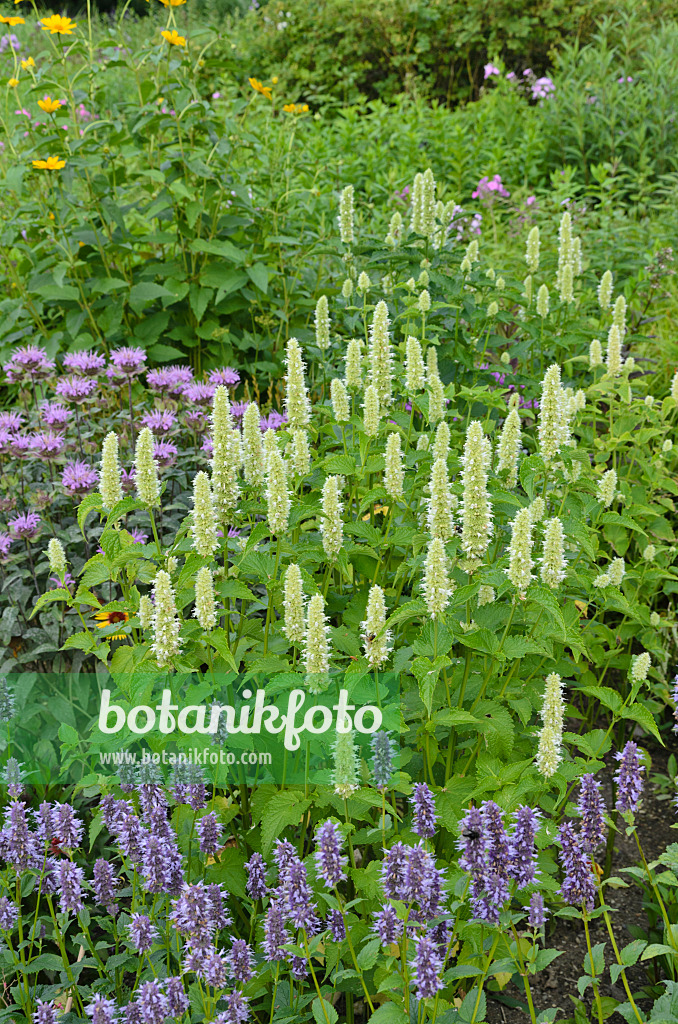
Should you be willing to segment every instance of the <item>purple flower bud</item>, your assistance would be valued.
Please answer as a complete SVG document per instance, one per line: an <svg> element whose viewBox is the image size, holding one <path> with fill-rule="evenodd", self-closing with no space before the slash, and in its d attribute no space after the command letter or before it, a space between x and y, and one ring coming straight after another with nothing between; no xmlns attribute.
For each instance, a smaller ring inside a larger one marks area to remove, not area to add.
<svg viewBox="0 0 678 1024"><path fill-rule="evenodd" d="M210 811L197 822L196 830L201 851L207 856L215 854L219 848L222 840L222 828L215 813Z"/></svg>
<svg viewBox="0 0 678 1024"><path fill-rule="evenodd" d="M415 939L416 947L414 968L416 996L418 1000L434 997L439 990L444 987L440 975L443 965L436 944L429 935L425 934L418 939Z"/></svg>
<svg viewBox="0 0 678 1024"><path fill-rule="evenodd" d="M232 975L237 982L246 983L253 975L252 964L253 966L253 957L251 949L245 940L236 938L233 942L229 956L230 970Z"/></svg>
<svg viewBox="0 0 678 1024"><path fill-rule="evenodd" d="M190 1004L189 1000L184 990L182 977L170 976L165 981L166 992L168 1000L169 1010L172 1017L178 1018L189 1008Z"/></svg>
<svg viewBox="0 0 678 1024"><path fill-rule="evenodd" d="M264 899L268 891L265 878L265 864L261 855L255 852L247 863L244 864L248 872L248 877L246 885L247 891L252 900Z"/></svg>
<svg viewBox="0 0 678 1024"><path fill-rule="evenodd" d="M542 929L546 924L547 911L545 910L543 897L540 893L536 892L531 895L529 906L525 908L528 912L527 921L529 927L538 930Z"/></svg>
<svg viewBox="0 0 678 1024"><path fill-rule="evenodd" d="M306 957L292 955L290 960L291 966L291 971L292 975L295 980L302 980L309 975L308 964Z"/></svg>
<svg viewBox="0 0 678 1024"><path fill-rule="evenodd" d="M393 745L386 731L377 731L371 737L371 746L373 758L372 763L372 770L375 786L379 789L385 789L391 780L393 772Z"/></svg>
<svg viewBox="0 0 678 1024"><path fill-rule="evenodd" d="M56 880L59 894L60 908L61 913L77 913L85 907L82 895L82 886L84 879L84 870L65 858L57 861L56 874Z"/></svg>
<svg viewBox="0 0 678 1024"><path fill-rule="evenodd" d="M6 932L12 932L18 920L18 908L8 897L4 896L0 898L0 929Z"/></svg>
<svg viewBox="0 0 678 1024"><path fill-rule="evenodd" d="M596 885L591 866L591 860L585 849L583 841L575 832L571 822L564 822L557 831L561 845L560 858L565 874L560 894L566 903L576 906L585 905L589 911L593 909L595 903Z"/></svg>
<svg viewBox="0 0 678 1024"><path fill-rule="evenodd" d="M424 783L416 783L413 790L413 800L414 806L412 832L424 838L432 838L435 834L437 817L434 797L428 786Z"/></svg>
<svg viewBox="0 0 678 1024"><path fill-rule="evenodd" d="M163 993L156 978L141 985L137 994L137 999L141 1020L145 1024L164 1024L164 1020L169 1014L169 1005L167 996Z"/></svg>
<svg viewBox="0 0 678 1024"><path fill-rule="evenodd" d="M408 858L408 849L402 842L398 841L387 851L383 859L381 870L382 885L387 896L396 899L406 899L404 893L405 885L404 881Z"/></svg>
<svg viewBox="0 0 678 1024"><path fill-rule="evenodd" d="M92 886L97 902L104 906L110 915L115 916L119 909L116 899L116 888L119 881L111 864L103 858L98 858L94 863Z"/></svg>
<svg viewBox="0 0 678 1024"><path fill-rule="evenodd" d="M237 991L232 991L226 998L226 1009L215 1018L215 1024L245 1024L249 1017L249 1010L247 998Z"/></svg>
<svg viewBox="0 0 678 1024"><path fill-rule="evenodd" d="M118 1010L114 1000L106 998L98 993L93 998L93 1002L86 1007L86 1012L92 1019L92 1024L112 1024L118 1018Z"/></svg>
<svg viewBox="0 0 678 1024"><path fill-rule="evenodd" d="M201 974L205 982L213 988L221 990L225 988L227 983L227 972L228 966L226 958L219 950L211 952L203 962Z"/></svg>
<svg viewBox="0 0 678 1024"><path fill-rule="evenodd" d="M134 948L140 953L148 952L152 947L157 935L157 932L148 916L140 913L132 913L131 921L129 927L130 940Z"/></svg>
<svg viewBox="0 0 678 1024"><path fill-rule="evenodd" d="M330 821L326 821L318 829L316 836L316 849L315 856L318 876L328 888L334 888L347 877L344 869L347 864L347 858L341 854L342 836L337 826Z"/></svg>
<svg viewBox="0 0 678 1024"><path fill-rule="evenodd" d="M60 845L70 849L74 849L80 846L84 832L84 827L77 817L73 808L68 804L55 804L52 811L52 828L54 837Z"/></svg>
<svg viewBox="0 0 678 1024"><path fill-rule="evenodd" d="M461 821L461 832L458 847L461 852L459 860L459 867L472 873L485 871L489 842L482 813L479 808L472 806Z"/></svg>
<svg viewBox="0 0 678 1024"><path fill-rule="evenodd" d="M57 1019L55 1007L53 1002L45 1002L41 1000L37 1000L36 1009L33 1015L34 1024L57 1024Z"/></svg>
<svg viewBox="0 0 678 1024"><path fill-rule="evenodd" d="M628 740L622 752L618 752L614 755L620 763L615 775L617 790L616 809L621 812L636 812L642 792L643 784L642 777L645 765L641 764L639 750L637 744Z"/></svg>
<svg viewBox="0 0 678 1024"><path fill-rule="evenodd" d="M516 883L518 889L522 889L534 881L537 873L536 864L536 856L535 837L539 827L540 812L524 805L519 807L516 813L516 826L510 841L507 869L509 875Z"/></svg>
<svg viewBox="0 0 678 1024"><path fill-rule="evenodd" d="M292 941L291 936L285 925L285 917L281 900L272 900L268 908L264 925L264 956L267 961L279 961L286 960L288 955L286 951L280 947Z"/></svg>
<svg viewBox="0 0 678 1024"><path fill-rule="evenodd" d="M605 841L604 801L600 793L600 784L595 781L593 774L585 774L581 779L581 787L578 807L582 820L581 832L584 848L587 852L591 853Z"/></svg>
<svg viewBox="0 0 678 1024"><path fill-rule="evenodd" d="M383 909L374 915L374 928L383 946L387 946L399 942L403 927L403 923L398 918L396 912L392 906L388 905Z"/></svg>
<svg viewBox="0 0 678 1024"><path fill-rule="evenodd" d="M336 942L341 942L346 936L346 930L344 918L340 910L333 909L329 911L326 923L331 935L332 940Z"/></svg>
<svg viewBox="0 0 678 1024"><path fill-rule="evenodd" d="M307 880L306 866L298 860L290 864L284 887L285 909L289 919L295 928L303 928L310 934L316 933L319 923L312 898L313 894Z"/></svg>

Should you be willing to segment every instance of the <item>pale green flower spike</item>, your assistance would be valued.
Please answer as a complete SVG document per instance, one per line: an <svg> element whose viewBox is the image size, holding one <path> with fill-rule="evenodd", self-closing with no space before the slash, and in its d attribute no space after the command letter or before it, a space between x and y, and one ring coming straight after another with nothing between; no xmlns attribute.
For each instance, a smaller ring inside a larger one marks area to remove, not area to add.
<svg viewBox="0 0 678 1024"><path fill-rule="evenodd" d="M598 301L601 309L606 310L610 309L613 286L613 277L611 272L608 268L603 274L599 283L597 293Z"/></svg>
<svg viewBox="0 0 678 1024"><path fill-rule="evenodd" d="M195 605L194 614L203 630L208 631L214 629L216 622L216 614L213 578L212 573L208 567L204 566L197 571L195 583Z"/></svg>
<svg viewBox="0 0 678 1024"><path fill-rule="evenodd" d="M430 295L427 289L423 289L420 294L418 300L418 308L421 313L425 313L429 311L431 307L431 302Z"/></svg>
<svg viewBox="0 0 678 1024"><path fill-rule="evenodd" d="M531 304L533 295L533 279L531 275L527 275L524 280L523 285L523 294L526 300L528 306Z"/></svg>
<svg viewBox="0 0 678 1024"><path fill-rule="evenodd" d="M304 477L310 472L311 466L311 457L307 432L304 430L297 429L292 431L291 450L291 458L292 470L295 476Z"/></svg>
<svg viewBox="0 0 678 1024"><path fill-rule="evenodd" d="M323 514L320 525L324 551L330 561L335 560L343 544L343 523L342 516L343 508L340 499L339 476L333 475L326 478L322 491L321 506Z"/></svg>
<svg viewBox="0 0 678 1024"><path fill-rule="evenodd" d="M582 389L578 389L574 396L574 410L577 412L584 410L586 406L586 393Z"/></svg>
<svg viewBox="0 0 678 1024"><path fill-rule="evenodd" d="M405 361L406 379L406 387L409 392L416 392L422 390L425 385L425 369L423 359L421 346L418 340L412 336L408 336L406 344L406 357Z"/></svg>
<svg viewBox="0 0 678 1024"><path fill-rule="evenodd" d="M429 437L425 434L421 434L417 440L416 451L428 451L429 445Z"/></svg>
<svg viewBox="0 0 678 1024"><path fill-rule="evenodd" d="M678 402L678 369L674 374L671 383L670 394L674 401Z"/></svg>
<svg viewBox="0 0 678 1024"><path fill-rule="evenodd" d="M673 450L673 441L670 439L665 439L662 445L662 453L665 454Z"/></svg>
<svg viewBox="0 0 678 1024"><path fill-rule="evenodd" d="M471 262L466 255L462 260L460 264L460 269L462 273L466 275L471 272L472 266Z"/></svg>
<svg viewBox="0 0 678 1024"><path fill-rule="evenodd" d="M533 567L532 550L532 520L529 507L519 510L511 525L512 534L509 546L509 566L505 571L510 581L517 590L520 598L524 599L527 588L534 577L531 571Z"/></svg>
<svg viewBox="0 0 678 1024"><path fill-rule="evenodd" d="M430 280L428 272L426 269L422 269L416 283L422 288L428 288L429 282Z"/></svg>
<svg viewBox="0 0 678 1024"><path fill-rule="evenodd" d="M603 364L602 346L598 339L592 339L589 349L589 363L591 370Z"/></svg>
<svg viewBox="0 0 678 1024"><path fill-rule="evenodd" d="M651 666L651 657L649 653L644 651L633 659L630 671L630 677L632 682L641 682L646 680Z"/></svg>
<svg viewBox="0 0 678 1024"><path fill-rule="evenodd" d="M472 264L478 261L479 257L479 245L478 240L475 238L469 242L466 250L465 257Z"/></svg>
<svg viewBox="0 0 678 1024"><path fill-rule="evenodd" d="M494 603L496 596L494 588L486 585L481 585L478 591L477 599L478 607L482 607L488 604Z"/></svg>
<svg viewBox="0 0 678 1024"><path fill-rule="evenodd" d="M655 400L653 396L651 395L647 395L644 400L644 403L646 407L651 408L654 404Z"/></svg>
<svg viewBox="0 0 678 1024"><path fill-rule="evenodd" d="M650 615L650 625L654 628L660 627L661 623L661 616L656 612L652 612Z"/></svg>
<svg viewBox="0 0 678 1024"><path fill-rule="evenodd" d="M180 625L170 575L164 570L159 570L156 576L153 590L154 604L152 623L154 638L151 648L155 654L157 663L159 668L167 668L172 666L172 660L181 652L181 644L179 639Z"/></svg>
<svg viewBox="0 0 678 1024"><path fill-rule="evenodd" d="M542 385L542 395L540 403L538 429L540 453L545 462L551 462L557 455L562 447L569 439L569 430L567 418L567 404L561 384L561 371L558 364L553 364L547 369Z"/></svg>
<svg viewBox="0 0 678 1024"><path fill-rule="evenodd" d="M581 238L577 236L573 236L572 241L572 259L571 259L573 274L578 277L582 272L582 253Z"/></svg>
<svg viewBox="0 0 678 1024"><path fill-rule="evenodd" d="M532 521L535 524L539 522L543 519L546 509L546 504L544 500L541 496L536 496L529 506L530 514Z"/></svg>
<svg viewBox="0 0 678 1024"><path fill-rule="evenodd" d="M285 404L285 408L291 428L303 428L309 425L311 416L311 407L306 388L304 375L305 365L303 361L301 348L296 338L290 338L286 347L286 362L287 370Z"/></svg>
<svg viewBox="0 0 678 1024"><path fill-rule="evenodd" d="M437 348L432 345L427 348L426 353L427 371L426 369L427 381L434 377L439 377L437 352Z"/></svg>
<svg viewBox="0 0 678 1024"><path fill-rule="evenodd" d="M626 314L627 306L626 301L623 295L619 295L616 300L614 305L612 317L613 317L613 325L617 327L621 340L623 338L626 332Z"/></svg>
<svg viewBox="0 0 678 1024"><path fill-rule="evenodd" d="M648 544L643 551L642 554L643 560L650 561L654 560L656 553L656 547L652 544Z"/></svg>
<svg viewBox="0 0 678 1024"><path fill-rule="evenodd" d="M349 797L360 788L359 773L359 762L357 750L353 737L353 730L346 732L337 731L333 749L334 767L331 778L335 794L345 799Z"/></svg>
<svg viewBox="0 0 678 1024"><path fill-rule="evenodd" d="M490 280L494 281L496 274L494 268L490 267L486 270L485 274L486 278Z"/></svg>
<svg viewBox="0 0 678 1024"><path fill-rule="evenodd" d="M432 171L429 167L424 173L417 173L414 180L411 198L412 203L411 224L411 229L418 234L428 237L432 237L435 230L435 201L436 184Z"/></svg>
<svg viewBox="0 0 678 1024"><path fill-rule="evenodd" d="M398 210L392 216L390 221L388 233L385 240L385 244L390 247L395 249L399 245L402 238L403 224L402 216Z"/></svg>
<svg viewBox="0 0 678 1024"><path fill-rule="evenodd" d="M435 620L441 616L448 604L454 588L449 576L447 558L444 543L441 538L436 537L430 543L425 562L423 584L423 593L429 615Z"/></svg>
<svg viewBox="0 0 678 1024"><path fill-rule="evenodd" d="M623 364L623 368L629 373L635 368L635 357L630 356L625 359Z"/></svg>
<svg viewBox="0 0 678 1024"><path fill-rule="evenodd" d="M388 660L391 648L392 635L390 630L385 629L386 621L386 609L384 593L381 587L376 584L370 588L366 610L366 618L361 624L361 634L363 641L363 647L367 661L374 668L379 668Z"/></svg>
<svg viewBox="0 0 678 1024"><path fill-rule="evenodd" d="M344 384L339 378L333 378L330 385L330 390L331 400L334 416L337 423L344 423L348 421L350 417L350 399Z"/></svg>
<svg viewBox="0 0 678 1024"><path fill-rule="evenodd" d="M404 473L400 435L394 431L387 436L385 455L384 486L389 496L395 500L403 498L404 493L403 489Z"/></svg>
<svg viewBox="0 0 678 1024"><path fill-rule="evenodd" d="M444 543L451 538L454 532L453 503L449 483L447 464L444 458L438 458L433 464L429 486L430 496L427 501L427 525L429 534L433 538L439 537Z"/></svg>
<svg viewBox="0 0 678 1024"><path fill-rule="evenodd" d="M620 586L625 574L625 562L623 558L617 557L611 561L607 569L607 573L611 585Z"/></svg>
<svg viewBox="0 0 678 1024"><path fill-rule="evenodd" d="M562 523L558 516L546 521L545 527L543 551L540 573L541 580L551 589L556 589L565 578L566 574L566 562L564 556L564 533Z"/></svg>
<svg viewBox="0 0 678 1024"><path fill-rule="evenodd" d="M64 548L61 542L56 538L51 538L48 544L47 553L50 571L57 575L63 584L63 582L67 567L67 562Z"/></svg>
<svg viewBox="0 0 678 1024"><path fill-rule="evenodd" d="M621 350L621 338L619 329L615 323L610 328L608 335L607 346L606 364L608 374L614 377L619 376L623 369Z"/></svg>
<svg viewBox="0 0 678 1024"><path fill-rule="evenodd" d="M328 300L326 296L322 295L317 301L315 313L315 326L316 342L320 351L326 351L330 345L330 322Z"/></svg>
<svg viewBox="0 0 678 1024"><path fill-rule="evenodd" d="M146 595L142 595L140 598L138 614L140 625L143 630L147 629L152 625L154 610L153 605L150 598Z"/></svg>
<svg viewBox="0 0 678 1024"><path fill-rule="evenodd" d="M549 778L555 773L561 760L564 708L563 690L561 676L557 673L552 673L546 677L542 715L543 727L540 733L536 762L537 769L544 777Z"/></svg>
<svg viewBox="0 0 678 1024"><path fill-rule="evenodd" d="M487 486L488 449L483 432L482 425L479 421L472 421L468 427L462 460L463 471L462 475L463 491L462 548L468 560L471 570L481 562L488 548L493 531L492 512Z"/></svg>
<svg viewBox="0 0 678 1024"><path fill-rule="evenodd" d="M213 451L211 461L211 478L213 497L218 518L222 524L226 525L230 513L237 505L241 493L237 477L242 458L240 433L234 425L230 409L230 403L227 388L220 384L215 391L212 410L212 433Z"/></svg>
<svg viewBox="0 0 678 1024"><path fill-rule="evenodd" d="M243 417L242 447L243 461L243 469L245 480L252 486L259 487L263 484L265 477L265 465L264 444L260 427L260 411L256 402L252 401L248 406Z"/></svg>
<svg viewBox="0 0 678 1024"><path fill-rule="evenodd" d="M546 284L542 284L538 290L536 307L538 315L542 318L548 316L550 306L549 293Z"/></svg>
<svg viewBox="0 0 678 1024"><path fill-rule="evenodd" d="M363 418L365 434L369 437L376 437L379 429L380 411L380 407L379 396L374 385L370 384L365 390L363 408Z"/></svg>
<svg viewBox="0 0 678 1024"><path fill-rule="evenodd" d="M534 273L539 269L540 253L540 234L538 226L534 226L528 234L525 259L530 272Z"/></svg>
<svg viewBox="0 0 678 1024"><path fill-rule="evenodd" d="M268 459L267 485L266 489L267 507L267 515L270 531L279 538L287 531L291 504L288 487L286 466L276 444L276 449L271 452Z"/></svg>
<svg viewBox="0 0 678 1024"><path fill-rule="evenodd" d="M506 486L510 489L516 487L517 483L518 460L522 445L521 422L518 409L514 406L509 411L504 421L498 445L498 454L497 473L506 473Z"/></svg>
<svg viewBox="0 0 678 1024"><path fill-rule="evenodd" d="M375 308L370 331L369 364L370 362L369 382L376 389L381 405L390 405L392 394L392 381L393 371L391 346L389 334L389 326L388 307L382 299Z"/></svg>
<svg viewBox="0 0 678 1024"><path fill-rule="evenodd" d="M290 563L286 571L284 581L284 617L283 630L290 643L300 642L304 639L305 633L304 600L303 585L301 571L296 563Z"/></svg>
<svg viewBox="0 0 678 1024"><path fill-rule="evenodd" d="M263 438L264 464L265 474L268 470L268 466L270 458L272 454L280 454L280 449L276 432L269 427L264 434Z"/></svg>
<svg viewBox="0 0 678 1024"><path fill-rule="evenodd" d="M564 266L561 277L560 288L560 300L565 303L570 304L574 301L573 280L573 267L570 262Z"/></svg>
<svg viewBox="0 0 678 1024"><path fill-rule="evenodd" d="M144 427L138 435L135 451L135 486L139 500L150 508L158 506L160 502L160 490L157 466L154 457L154 438L149 428Z"/></svg>
<svg viewBox="0 0 678 1024"><path fill-rule="evenodd" d="M438 459L447 460L449 454L451 437L450 429L447 423L443 420L437 426L432 452L434 461Z"/></svg>
<svg viewBox="0 0 678 1024"><path fill-rule="evenodd" d="M488 318L492 318L496 316L498 312L499 307L496 301L492 301L488 306L487 310L487 314Z"/></svg>
<svg viewBox="0 0 678 1024"><path fill-rule="evenodd" d="M345 381L347 389L360 390L363 384L362 377L362 364L361 347L360 342L356 339L351 339L348 344L345 359Z"/></svg>
<svg viewBox="0 0 678 1024"><path fill-rule="evenodd" d="M174 556L167 556L166 566L167 570L171 575L177 571L178 565L178 559Z"/></svg>
<svg viewBox="0 0 678 1024"><path fill-rule="evenodd" d="M209 478L205 471L199 471L194 478L193 487L193 504L192 525L193 547L200 556L207 558L213 555L218 546L217 529L217 521Z"/></svg>
<svg viewBox="0 0 678 1024"><path fill-rule="evenodd" d="M558 266L556 284L559 291L562 292L563 284L563 274L566 266L572 267L573 253L571 223L571 215L567 209L562 216L559 228L559 243Z"/></svg>
<svg viewBox="0 0 678 1024"><path fill-rule="evenodd" d="M346 278L342 285L342 294L343 298L347 300L351 298L354 288L353 282L350 278Z"/></svg>
<svg viewBox="0 0 678 1024"><path fill-rule="evenodd" d="M364 270L359 275L357 284L358 290L362 293L366 293L370 290L371 286L371 282L368 274Z"/></svg>
<svg viewBox="0 0 678 1024"><path fill-rule="evenodd" d="M353 185L348 185L341 191L339 206L339 214L338 218L341 242L346 245L350 245L354 243L354 189Z"/></svg>
<svg viewBox="0 0 678 1024"><path fill-rule="evenodd" d="M114 432L109 432L103 441L101 465L99 476L99 492L102 498L103 505L106 510L111 511L115 505L123 499L120 468L118 456L118 438Z"/></svg>
<svg viewBox="0 0 678 1024"><path fill-rule="evenodd" d="M604 588L612 584L608 573L604 573L598 575L593 581L592 585L597 588Z"/></svg>
<svg viewBox="0 0 678 1024"><path fill-rule="evenodd" d="M310 693L319 693L325 688L329 681L329 667L330 651L328 635L329 631L324 609L325 605L322 594L316 594L311 597L308 604L303 657L306 674L306 683Z"/></svg>
<svg viewBox="0 0 678 1024"><path fill-rule="evenodd" d="M499 291L503 291L504 290L506 285L505 283L505 279L501 276L497 278L496 282L496 286Z"/></svg>
<svg viewBox="0 0 678 1024"><path fill-rule="evenodd" d="M615 499L617 483L617 474L614 469L610 469L603 474L598 484L597 493L598 500L602 502L605 507L609 507Z"/></svg>
<svg viewBox="0 0 678 1024"><path fill-rule="evenodd" d="M444 418L445 410L445 395L443 386L441 380L437 375L429 374L428 387L429 406L428 415L429 423L433 426Z"/></svg>

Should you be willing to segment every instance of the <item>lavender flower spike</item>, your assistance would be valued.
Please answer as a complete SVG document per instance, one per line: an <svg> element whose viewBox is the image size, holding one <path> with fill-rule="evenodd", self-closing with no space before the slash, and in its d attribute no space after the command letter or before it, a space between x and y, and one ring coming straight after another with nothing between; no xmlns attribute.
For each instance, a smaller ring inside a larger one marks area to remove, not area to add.
<svg viewBox="0 0 678 1024"><path fill-rule="evenodd" d="M536 866L536 858L535 837L539 827L540 812L527 806L520 806L516 813L516 826L510 840L508 872L509 876L515 880L517 887L521 889L534 882L537 873Z"/></svg>
<svg viewBox="0 0 678 1024"><path fill-rule="evenodd" d="M581 787L578 807L582 820L581 834L585 849L591 853L605 841L605 824L604 817L605 805L600 793L600 785L591 774L585 774L581 779Z"/></svg>
<svg viewBox="0 0 678 1024"><path fill-rule="evenodd" d="M424 783L416 783L413 790L413 799L414 807L412 831L423 838L432 838L435 834L436 829L435 824L437 819L434 796L428 786Z"/></svg>
<svg viewBox="0 0 678 1024"><path fill-rule="evenodd" d="M620 763L615 776L617 787L616 809L621 812L636 812L642 792L643 783L642 778L644 767L640 760L638 745L632 741L628 741L622 752L617 752L615 756Z"/></svg>
<svg viewBox="0 0 678 1024"><path fill-rule="evenodd" d="M434 997L439 990L444 987L440 976L443 966L436 944L430 936L425 934L417 940L415 958L415 989L418 1000Z"/></svg>
<svg viewBox="0 0 678 1024"><path fill-rule="evenodd" d="M558 835L561 846L560 859L564 869L565 875L560 894L567 904L578 906L585 906L589 911L593 909L595 903L596 885L592 872L590 856L585 849L582 840L576 833L571 823L566 822L558 829Z"/></svg>
<svg viewBox="0 0 678 1024"><path fill-rule="evenodd" d="M86 1007L86 1012L92 1019L92 1024L114 1024L118 1016L118 1010L114 1000L106 998L98 993L90 1005Z"/></svg>
<svg viewBox="0 0 678 1024"><path fill-rule="evenodd" d="M262 899L268 892L265 877L265 864L261 854L254 853L248 862L244 865L248 873L248 877L246 887L249 896L254 900Z"/></svg>
<svg viewBox="0 0 678 1024"><path fill-rule="evenodd" d="M326 821L319 828L316 835L316 849L315 856L318 876L328 888L335 888L339 882L347 877L344 869L347 863L347 858L341 854L342 837L337 826L330 821Z"/></svg>

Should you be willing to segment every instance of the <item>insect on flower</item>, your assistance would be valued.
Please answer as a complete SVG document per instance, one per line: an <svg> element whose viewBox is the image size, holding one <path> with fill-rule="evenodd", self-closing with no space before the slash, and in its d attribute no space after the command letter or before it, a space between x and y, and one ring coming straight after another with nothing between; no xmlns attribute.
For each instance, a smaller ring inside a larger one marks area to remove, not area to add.
<svg viewBox="0 0 678 1024"><path fill-rule="evenodd" d="M103 629L109 626L128 621L129 617L128 613L124 611L113 610L113 611L95 613L94 617L97 621L98 628ZM125 639L126 634L122 633L115 633L110 636L111 640Z"/></svg>

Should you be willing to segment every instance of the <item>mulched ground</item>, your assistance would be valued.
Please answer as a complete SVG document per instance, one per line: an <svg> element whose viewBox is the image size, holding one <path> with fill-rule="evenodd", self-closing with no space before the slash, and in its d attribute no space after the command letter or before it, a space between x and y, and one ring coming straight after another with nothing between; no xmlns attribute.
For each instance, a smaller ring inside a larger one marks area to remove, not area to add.
<svg viewBox="0 0 678 1024"><path fill-rule="evenodd" d="M578 999L577 980L582 975L586 944L583 928L578 921L557 920L554 929L547 932L546 947L562 950L562 955L530 982L537 1014L548 1007L560 1006L559 1021L574 1015L574 1004L570 996ZM648 862L658 857L669 844L678 842L678 833L670 827L677 819L670 803L660 799L661 792L648 783L645 788L642 806L636 818L641 844ZM611 914L617 944L620 949L639 935L647 936L649 928L648 916L643 906L643 893L637 884L625 889L606 889L608 905L616 909L616 913ZM487 1024L522 1024L530 1019L527 1012L499 1001L496 995L488 992ZM633 837L617 834L611 875L619 874L620 868L639 864L638 851ZM646 963L626 970L633 995L652 981L647 975L650 964ZM602 920L591 925L591 942L607 942L606 955L607 965L615 961L605 924ZM601 994L624 1002L626 998L621 979L613 986L607 971L601 987ZM668 753L664 748L650 749L653 763L652 774L665 775ZM510 984L501 994L512 1002L517 999L524 1003L524 994ZM592 995L589 987L584 999L590 1011ZM612 794L610 790L605 794L608 807L612 805ZM652 1002L640 1000L639 1007L648 1008ZM660 936L654 935L652 941L661 941ZM629 875L620 876L630 882Z"/></svg>

